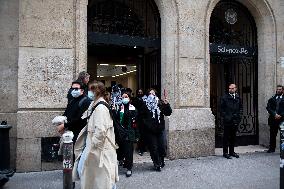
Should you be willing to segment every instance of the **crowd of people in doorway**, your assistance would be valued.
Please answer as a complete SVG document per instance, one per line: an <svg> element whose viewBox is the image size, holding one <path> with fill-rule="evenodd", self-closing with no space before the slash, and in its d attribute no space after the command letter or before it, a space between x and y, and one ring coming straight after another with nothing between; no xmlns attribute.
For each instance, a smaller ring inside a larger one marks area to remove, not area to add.
<svg viewBox="0 0 284 189"><path fill-rule="evenodd" d="M153 164L153 170L160 172L165 165L166 148L165 123L164 116L169 116L173 112L165 94L161 100L160 96L154 88L148 89L146 93L141 89L137 90L135 98L130 88L125 88L121 85L115 85L107 89L101 81L90 81L90 75L86 72L81 72L77 80L72 83L67 95L68 103L63 115L67 117L67 122L60 123L57 127L57 131L62 134L67 130L72 131L74 135L74 157L73 180L80 179L81 189L92 188L112 189L117 187L115 184L118 180L118 167L121 166L126 169L125 172L126 177L132 176L133 164L134 143L137 143L138 152L141 156L148 148Z"/></svg>

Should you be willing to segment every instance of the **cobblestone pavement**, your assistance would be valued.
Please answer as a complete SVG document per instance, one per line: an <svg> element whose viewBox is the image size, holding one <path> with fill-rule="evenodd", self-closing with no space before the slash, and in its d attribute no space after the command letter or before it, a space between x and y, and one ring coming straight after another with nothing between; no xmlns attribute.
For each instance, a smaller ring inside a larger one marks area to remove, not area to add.
<svg viewBox="0 0 284 189"><path fill-rule="evenodd" d="M152 163L147 160L146 163L136 163L133 169L133 176L127 179L124 174L125 170L120 168L120 180L117 184L118 189L224 189L279 189L279 153L268 154L264 152L256 152L252 153L241 154L241 158L228 160L219 155L215 156L177 160L171 161L166 161L166 167L160 172L156 172L152 170ZM6 189L58 189L62 188L62 171L55 171L40 172L26 173L16 173L3 188ZM80 188L78 183L76 183L76 188Z"/></svg>

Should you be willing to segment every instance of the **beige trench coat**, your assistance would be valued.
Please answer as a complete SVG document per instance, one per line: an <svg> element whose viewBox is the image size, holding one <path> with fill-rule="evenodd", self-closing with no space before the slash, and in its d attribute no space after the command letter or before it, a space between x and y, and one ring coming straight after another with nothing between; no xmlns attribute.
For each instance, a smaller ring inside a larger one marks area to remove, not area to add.
<svg viewBox="0 0 284 189"><path fill-rule="evenodd" d="M110 116L108 108L100 103L94 111L89 120L88 124L88 128L85 127L80 133L74 147L75 159L74 167L73 172L73 179L74 181L79 179L77 171L78 162L84 148L86 134L87 135L86 144L87 142L86 149L87 151L86 160L83 167L82 175L80 179L81 184L81 189L112 189L113 185L118 181L118 170L116 150L114 130L113 125L113 121ZM94 105L101 101L105 99L101 98L95 102L90 105Z"/></svg>

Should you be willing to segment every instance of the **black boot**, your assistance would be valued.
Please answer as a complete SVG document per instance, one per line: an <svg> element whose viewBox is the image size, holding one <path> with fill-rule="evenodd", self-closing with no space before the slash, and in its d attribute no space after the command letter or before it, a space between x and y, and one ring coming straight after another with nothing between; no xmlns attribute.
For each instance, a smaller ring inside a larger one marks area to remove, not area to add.
<svg viewBox="0 0 284 189"><path fill-rule="evenodd" d="M154 166L154 170L158 172L161 172L161 166L155 165Z"/></svg>

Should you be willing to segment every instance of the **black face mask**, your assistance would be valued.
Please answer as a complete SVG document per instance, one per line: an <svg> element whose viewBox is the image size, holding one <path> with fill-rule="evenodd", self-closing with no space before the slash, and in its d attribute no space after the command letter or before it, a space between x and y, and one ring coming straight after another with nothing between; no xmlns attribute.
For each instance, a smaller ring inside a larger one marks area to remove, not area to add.
<svg viewBox="0 0 284 189"><path fill-rule="evenodd" d="M143 97L143 94L137 94L138 99L139 98Z"/></svg>

